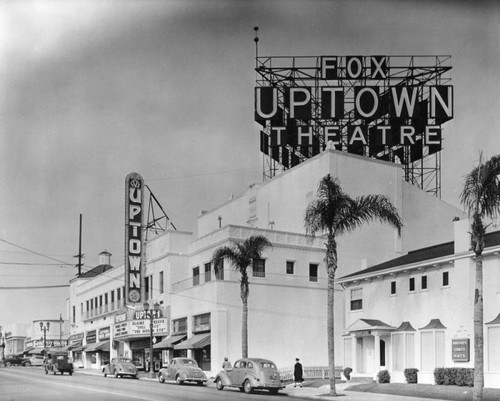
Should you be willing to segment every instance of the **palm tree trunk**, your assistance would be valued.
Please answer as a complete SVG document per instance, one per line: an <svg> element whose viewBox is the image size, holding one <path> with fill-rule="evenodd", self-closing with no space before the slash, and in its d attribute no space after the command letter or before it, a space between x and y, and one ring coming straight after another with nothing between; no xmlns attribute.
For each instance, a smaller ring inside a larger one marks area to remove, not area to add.
<svg viewBox="0 0 500 401"><path fill-rule="evenodd" d="M483 335L483 272L483 266L482 253L476 254L475 285L474 308L474 378L473 401L480 401L483 399L484 377L484 351L483 346L484 342Z"/></svg>
<svg viewBox="0 0 500 401"><path fill-rule="evenodd" d="M335 369L335 357L334 324L334 287L335 283L334 281L337 264L336 242L334 236L330 234L328 237L327 250L327 263L328 285L327 316L327 326L328 348L329 370L330 394L332 396L337 396L336 390Z"/></svg>
<svg viewBox="0 0 500 401"><path fill-rule="evenodd" d="M248 358L248 308L247 297L242 297L242 301L243 305L242 310L242 358Z"/></svg>

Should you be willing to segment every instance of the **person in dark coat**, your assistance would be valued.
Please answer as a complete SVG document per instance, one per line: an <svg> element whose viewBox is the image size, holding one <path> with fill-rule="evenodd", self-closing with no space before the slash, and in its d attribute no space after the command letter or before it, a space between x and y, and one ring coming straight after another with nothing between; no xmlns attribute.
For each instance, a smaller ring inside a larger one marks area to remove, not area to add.
<svg viewBox="0 0 500 401"><path fill-rule="evenodd" d="M295 380L294 387L296 387L298 383L300 386L300 388L302 388L303 376L303 371L302 364L299 362L299 358L296 358L296 362L294 366L294 382Z"/></svg>

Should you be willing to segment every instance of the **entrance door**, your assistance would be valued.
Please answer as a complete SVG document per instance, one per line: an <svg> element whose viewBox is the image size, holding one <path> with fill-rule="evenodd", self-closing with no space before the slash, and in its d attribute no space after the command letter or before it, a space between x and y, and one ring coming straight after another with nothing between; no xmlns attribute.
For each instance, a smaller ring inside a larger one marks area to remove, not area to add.
<svg viewBox="0 0 500 401"><path fill-rule="evenodd" d="M385 368L386 364L385 366L386 361L385 356L385 341L381 339L380 342L380 366L384 366Z"/></svg>

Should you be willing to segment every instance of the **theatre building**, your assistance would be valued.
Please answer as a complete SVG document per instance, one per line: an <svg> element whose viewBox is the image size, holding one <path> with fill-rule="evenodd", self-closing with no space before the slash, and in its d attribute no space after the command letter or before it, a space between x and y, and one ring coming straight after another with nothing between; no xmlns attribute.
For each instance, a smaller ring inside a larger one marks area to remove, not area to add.
<svg viewBox="0 0 500 401"><path fill-rule="evenodd" d="M339 280L345 291L345 305L346 327L343 339L343 365L353 368L352 376L367 376L376 378L377 373L383 369L389 370L392 382L405 382L404 368L417 368L419 383L434 383L433 372L436 367L474 368L474 339L473 316L475 273L475 257L470 248L470 224L467 218L454 222L454 240L411 251L399 257L369 267L344 277ZM484 299L484 365L485 387L500 387L500 231L491 231L486 236L483 265Z"/></svg>
<svg viewBox="0 0 500 401"><path fill-rule="evenodd" d="M405 224L401 236L391 227L374 222L338 239L339 277L405 255L410 251L453 240L452 219L461 213L458 209L404 181L399 165L330 149L326 150L266 182L250 185L244 193L199 216L197 234L170 229L146 242L146 262L142 271L142 283L149 310L158 304L158 311L153 312L154 360L156 369L174 356L183 355L194 357L205 371L218 372L225 356L233 361L241 356L241 303L238 274L226 260L222 266L213 266L210 262L213 253L218 247L242 241L252 235L265 235L272 244L249 269L250 285L248 324L249 355L273 359L280 368L291 367L298 356L305 365L328 365L326 329L326 313L327 291L324 237L309 238L305 235L304 215L307 204L314 199L319 182L327 173L338 178L344 191L353 197L366 194L380 194L388 196L398 209ZM71 333L76 344L81 340L81 364L88 367L99 367L110 357L121 355L132 357L139 367L146 368L149 356L150 311L144 311L143 302L124 304L125 273L123 264L113 268L106 252L100 265L72 280L70 301ZM342 351L344 343L342 335L345 329L343 292L340 286L336 290L336 348ZM341 365L342 354L339 350L338 361Z"/></svg>

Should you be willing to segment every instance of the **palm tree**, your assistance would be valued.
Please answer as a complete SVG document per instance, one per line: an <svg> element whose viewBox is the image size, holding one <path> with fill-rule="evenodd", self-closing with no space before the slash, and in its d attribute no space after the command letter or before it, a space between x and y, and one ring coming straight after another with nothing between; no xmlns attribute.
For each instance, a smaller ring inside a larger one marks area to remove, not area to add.
<svg viewBox="0 0 500 401"><path fill-rule="evenodd" d="M230 260L233 266L241 274L240 283L240 296L243 304L242 313L242 358L248 358L248 309L249 281L247 269L253 262L261 258L261 254L265 248L273 246L268 239L261 235L249 236L243 243L236 243L230 246L224 246L216 249L213 254L212 259L212 264L217 265L226 258Z"/></svg>
<svg viewBox="0 0 500 401"><path fill-rule="evenodd" d="M483 335L483 274L482 270L483 260L482 253L484 249L486 228L484 219L492 219L498 215L500 208L500 183L499 179L500 169L500 155L493 156L489 161L483 162L481 153L478 165L465 177L465 183L460 199L466 210L471 221L471 249L475 254L475 276L474 315L474 380L473 401L482 401L484 384Z"/></svg>
<svg viewBox="0 0 500 401"><path fill-rule="evenodd" d="M327 237L326 250L326 264L328 283L327 312L327 328L329 369L330 395L336 396L335 379L334 328L334 294L335 274L338 266L336 237L357 228L363 223L376 219L393 225L397 230L399 236L402 228L402 222L397 210L386 196L374 195L361 196L353 199L342 191L339 181L328 174L320 181L316 199L312 200L307 207L304 221L307 234L313 236L319 233L326 233Z"/></svg>

